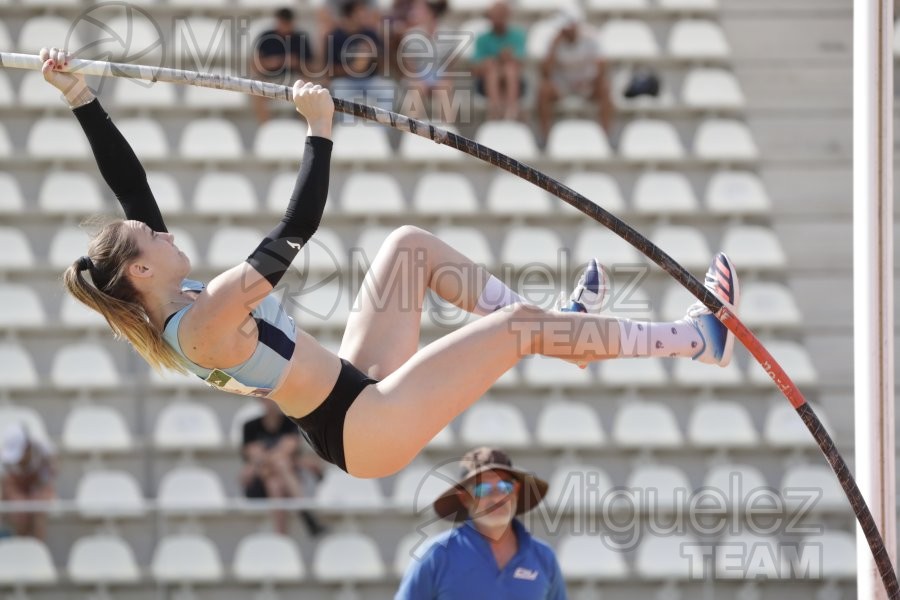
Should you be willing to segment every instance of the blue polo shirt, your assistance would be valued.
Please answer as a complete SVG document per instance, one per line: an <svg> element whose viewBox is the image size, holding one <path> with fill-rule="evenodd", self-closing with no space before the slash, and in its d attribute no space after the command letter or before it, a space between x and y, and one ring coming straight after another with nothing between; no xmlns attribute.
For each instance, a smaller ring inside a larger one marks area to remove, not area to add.
<svg viewBox="0 0 900 600"><path fill-rule="evenodd" d="M518 551L505 567L499 571L488 541L480 534L470 520L463 525L442 534L433 539L421 559L413 559L403 578L394 600L481 600L566 600L566 593L563 578L553 550L544 542L533 537L517 519L512 522L518 541Z"/></svg>

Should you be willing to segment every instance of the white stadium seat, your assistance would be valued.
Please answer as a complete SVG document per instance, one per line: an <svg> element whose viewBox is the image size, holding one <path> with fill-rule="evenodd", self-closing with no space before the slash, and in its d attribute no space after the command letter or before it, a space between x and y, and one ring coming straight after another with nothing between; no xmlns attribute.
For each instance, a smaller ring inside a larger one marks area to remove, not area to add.
<svg viewBox="0 0 900 600"><path fill-rule="evenodd" d="M141 159L159 160L169 158L171 154L170 146L160 122L155 119L139 117L140 118L117 119L116 123L122 134L132 147L136 155Z"/></svg>
<svg viewBox="0 0 900 600"><path fill-rule="evenodd" d="M500 172L492 179L488 189L486 203L490 212L506 216L546 215L551 213L553 206L546 192L533 184L521 178L505 172Z"/></svg>
<svg viewBox="0 0 900 600"><path fill-rule="evenodd" d="M765 215L772 209L772 203L760 177L756 173L739 171L718 171L710 177L706 190L705 202L707 207L715 214L756 214Z"/></svg>
<svg viewBox="0 0 900 600"><path fill-rule="evenodd" d="M305 124L296 119L272 119L260 125L255 136L253 146L253 156L259 159L300 164L299 163L304 153L307 128ZM233 94L240 98L244 94Z"/></svg>
<svg viewBox="0 0 900 600"><path fill-rule="evenodd" d="M651 241L658 246L688 270L706 270L713 255L710 249L705 236L699 229L689 226L671 225L657 227L650 236Z"/></svg>
<svg viewBox="0 0 900 600"><path fill-rule="evenodd" d="M582 515L582 511L594 511L601 505L601 500L613 486L608 474L603 470L595 465L585 464L565 464L556 468L550 480L547 495L544 501L552 514L575 512Z"/></svg>
<svg viewBox="0 0 900 600"><path fill-rule="evenodd" d="M444 492L454 480L452 473L446 473L438 467L431 467L424 465L415 464L404 469L396 476L391 500L394 506L409 513L420 514L424 511L431 511L431 506L434 500Z"/></svg>
<svg viewBox="0 0 900 600"><path fill-rule="evenodd" d="M710 11L715 10L718 6L718 0L658 0L659 6L665 10L692 12L703 11Z"/></svg>
<svg viewBox="0 0 900 600"><path fill-rule="evenodd" d="M538 265L554 271L558 268L559 257L564 248L561 238L553 229L533 226L523 226L508 231L504 238L501 250L501 260L504 264L511 265L515 268Z"/></svg>
<svg viewBox="0 0 900 600"><path fill-rule="evenodd" d="M321 540L316 547L312 570L316 578L324 583L378 581L386 575L386 569L374 540L364 534L356 533L334 533Z"/></svg>
<svg viewBox="0 0 900 600"><path fill-rule="evenodd" d="M740 161L755 161L759 156L759 150L747 125L740 121L733 119L708 119L700 124L695 134L693 150L697 157L704 160L719 162Z"/></svg>
<svg viewBox="0 0 900 600"><path fill-rule="evenodd" d="M766 444L774 448L787 449L817 447L816 442L806 426L793 407L786 400L780 399L767 413L763 430L763 439ZM826 431L831 431L827 416L818 406L813 408Z"/></svg>
<svg viewBox="0 0 900 600"><path fill-rule="evenodd" d="M534 135L530 127L523 123L510 121L489 121L482 124L477 130L475 136L475 141L506 155L525 162L532 161L538 157L539 153Z"/></svg>
<svg viewBox="0 0 900 600"><path fill-rule="evenodd" d="M215 583L222 579L224 572L218 550L213 542L207 536L192 534L174 534L163 537L158 543L153 555L149 571L159 583L173 584L186 583Z"/></svg>
<svg viewBox="0 0 900 600"><path fill-rule="evenodd" d="M75 259L84 254L90 241L89 235L87 231L75 226L66 226L58 229L52 239L50 245L48 255L48 259L51 266L57 269L64 269L73 263Z"/></svg>
<svg viewBox="0 0 900 600"><path fill-rule="evenodd" d="M67 417L63 426L61 444L68 452L124 452L133 448L133 440L127 424L122 414L112 407L104 406L87 405L74 407Z"/></svg>
<svg viewBox="0 0 900 600"><path fill-rule="evenodd" d="M172 28L170 44L167 50L167 56L180 56L184 62L183 68L196 71L210 71L204 64L212 62L222 64L230 64L233 38L232 30L235 26L231 20L212 17L204 17L193 15L188 18L183 18L175 20Z"/></svg>
<svg viewBox="0 0 900 600"><path fill-rule="evenodd" d="M57 572L47 545L42 541L32 537L8 537L0 539L0 586L8 588L23 586L51 585L57 582Z"/></svg>
<svg viewBox="0 0 900 600"><path fill-rule="evenodd" d="M336 279L308 289L304 288L296 292L292 292L285 302L301 327L313 327L317 328L328 327L336 329L341 328L347 323L350 313L352 299L346 287L340 280Z"/></svg>
<svg viewBox="0 0 900 600"><path fill-rule="evenodd" d="M663 295L662 308L660 312L662 319L669 321L674 321L684 317L688 307L698 300L681 285L677 283L673 283L668 285ZM741 311L741 318L743 318L743 311Z"/></svg>
<svg viewBox="0 0 900 600"><path fill-rule="evenodd" d="M850 508L848 500L839 482L831 468L821 464L815 465L799 465L788 467L781 482L781 494L784 499L786 507L790 510L808 511L806 510L842 512ZM814 504L810 503L814 498Z"/></svg>
<svg viewBox="0 0 900 600"><path fill-rule="evenodd" d="M600 161L610 158L611 151L606 134L596 121L585 119L567 119L556 122L550 130L547 142L547 156L553 160L578 163Z"/></svg>
<svg viewBox="0 0 900 600"><path fill-rule="evenodd" d="M740 269L784 269L787 265L787 259L781 244L774 230L769 227L754 225L729 227L724 233L721 243L721 248Z"/></svg>
<svg viewBox="0 0 900 600"><path fill-rule="evenodd" d="M22 53L37 54L41 49L49 44L56 44L56 47L65 47L70 53L75 53L82 48L82 41L74 28L71 21L60 16L46 15L39 15L27 19L19 28L17 50Z"/></svg>
<svg viewBox="0 0 900 600"><path fill-rule="evenodd" d="M38 204L42 212L53 214L64 214L68 213L77 214L101 212L105 206L99 187L95 178L87 173L78 171L54 171L49 173L43 178L38 194Z"/></svg>
<svg viewBox="0 0 900 600"><path fill-rule="evenodd" d="M133 551L127 542L117 535L99 534L79 538L72 546L69 555L67 566L68 575L73 582L80 584L114 584L119 585L139 582L141 575Z"/></svg>
<svg viewBox="0 0 900 600"><path fill-rule="evenodd" d="M539 388L573 387L582 388L591 386L593 371L590 367L582 370L575 365L561 359L536 355L526 358L521 364L524 381L532 387ZM584 340L590 339L585 335Z"/></svg>
<svg viewBox="0 0 900 600"><path fill-rule="evenodd" d="M754 328L759 327L795 327L801 324L801 315L792 293L784 285L771 282L752 282L742 288L741 295L741 319L747 325Z"/></svg>
<svg viewBox="0 0 900 600"><path fill-rule="evenodd" d="M101 59L130 63L134 62L154 66L160 66L164 53L167 58L171 58L171 46L167 47L164 32L168 27L137 11L129 12L123 10L123 14L114 15L104 22L105 29L98 32L107 39L97 49L102 53L109 53ZM115 37L121 38L122 43L116 43ZM148 82L140 82L136 84L147 86ZM163 86L176 87L164 82ZM189 68L185 65L181 68Z"/></svg>
<svg viewBox="0 0 900 600"><path fill-rule="evenodd" d="M649 4L649 0L586 0L586 9L591 12L607 12L614 13L626 11L635 12L646 10Z"/></svg>
<svg viewBox="0 0 900 600"><path fill-rule="evenodd" d="M561 22L554 16L533 22L528 28L526 42L526 57L531 60L537 62L541 61L546 57L551 45L561 26ZM544 2L547 0L535 0L538 2ZM521 1L518 7L522 6Z"/></svg>
<svg viewBox="0 0 900 600"><path fill-rule="evenodd" d="M628 265L632 266L644 264L641 255L634 247L614 233L604 228L596 227L589 227L582 230L578 236L575 244L574 255L577 260L585 260L591 257L600 257L602 264L610 268L620 265Z"/></svg>
<svg viewBox="0 0 900 600"><path fill-rule="evenodd" d="M557 399L546 404L538 416L535 434L536 440L543 446L549 448L596 448L602 446L605 442L605 435L596 412L586 403Z"/></svg>
<svg viewBox="0 0 900 600"><path fill-rule="evenodd" d="M236 411L232 418L228 436L228 442L233 446L237 447L241 445L243 440L243 427L249 421L264 415L264 409L260 403L256 401L252 401L244 405Z"/></svg>
<svg viewBox="0 0 900 600"><path fill-rule="evenodd" d="M341 195L340 207L343 213L350 215L362 216L371 215L398 215L406 213L406 204L399 183L392 175L385 173L354 172L348 176L344 183Z"/></svg>
<svg viewBox="0 0 900 600"><path fill-rule="evenodd" d="M708 365L691 360L681 358L674 361L673 378L678 385L689 387L709 388L726 387L739 387L743 381L743 376L736 361L732 361L727 367L712 368Z"/></svg>
<svg viewBox="0 0 900 600"><path fill-rule="evenodd" d="M699 204L689 181L683 173L671 171L650 171L641 174L635 184L633 192L633 205L638 214L689 214L699 209Z"/></svg>
<svg viewBox="0 0 900 600"><path fill-rule="evenodd" d="M628 388L635 387L662 387L668 384L669 378L663 365L662 359L656 358L635 358L606 361L600 365L600 380L604 385L624 387Z"/></svg>
<svg viewBox="0 0 900 600"><path fill-rule="evenodd" d="M673 125L669 122L657 119L639 118L627 124L622 132L619 146L621 155L626 159L645 162L678 160L684 157L684 147Z"/></svg>
<svg viewBox="0 0 900 600"><path fill-rule="evenodd" d="M207 215L252 215L258 212L256 192L250 179L241 173L217 171L204 173L198 180L194 193L193 207L197 213Z"/></svg>
<svg viewBox="0 0 900 600"><path fill-rule="evenodd" d="M215 413L210 406L196 402L188 401L176 401L164 407L157 417L153 433L153 442L155 447L162 450L212 449L220 447L223 443L222 432Z"/></svg>
<svg viewBox="0 0 900 600"><path fill-rule="evenodd" d="M47 322L47 316L40 295L33 289L27 285L12 283L0 283L0 305L3 309L0 313L0 327L13 329L20 328L43 327Z"/></svg>
<svg viewBox="0 0 900 600"><path fill-rule="evenodd" d="M796 342L783 340L763 340L765 347L788 374L793 382L798 385L816 385L820 380L820 376L813 363L809 352L800 344ZM755 384L767 386L771 385L771 378L754 359L749 369L749 381Z"/></svg>
<svg viewBox="0 0 900 600"><path fill-rule="evenodd" d="M620 552L610 546L609 540L601 536L590 535L583 533L579 535L567 535L560 541L557 551L560 569L567 580L621 580L627 577L629 570L624 557L624 552Z"/></svg>
<svg viewBox="0 0 900 600"><path fill-rule="evenodd" d="M754 507L750 501L754 496L758 496L763 490L775 490L769 486L758 467L732 463L728 463L713 466L706 472L701 489L696 492L698 497L709 494L713 497L719 497L725 499L725 506L729 511L752 512ZM764 504L760 503L760 510L769 510Z"/></svg>
<svg viewBox="0 0 900 600"><path fill-rule="evenodd" d="M730 48L723 30L717 23L708 20L694 19L685 19L675 23L670 30L668 42L668 53L675 58L689 60L724 60L730 56Z"/></svg>
<svg viewBox="0 0 900 600"><path fill-rule="evenodd" d="M184 91L184 104L189 107L211 110L222 109L243 109L246 105L247 94L227 90L195 86L187 86ZM306 128L304 125L302 136L293 141L302 148L305 138ZM260 128L261 131L266 126L265 122ZM283 123L282 119L274 122ZM293 121L299 125L298 121Z"/></svg>
<svg viewBox="0 0 900 600"><path fill-rule="evenodd" d="M13 39L5 22L0 21L0 43L0 47L9 48L13 48Z"/></svg>
<svg viewBox="0 0 900 600"><path fill-rule="evenodd" d="M160 171L147 171L147 180L156 201L162 214L166 216L177 214L184 212L185 205L181 189L173 175L169 173Z"/></svg>
<svg viewBox="0 0 900 600"><path fill-rule="evenodd" d="M659 45L652 31L647 23L641 20L633 19L613 19L601 26L598 33L598 40L604 56L611 60L654 59L660 54Z"/></svg>
<svg viewBox="0 0 900 600"><path fill-rule="evenodd" d="M614 420L612 432L612 438L619 446L637 448L671 448L680 446L683 442L682 435L675 418L674 414L670 408L661 402L630 401L619 409Z"/></svg>
<svg viewBox="0 0 900 600"><path fill-rule="evenodd" d="M479 202L469 178L464 175L456 173L430 172L422 175L417 182L413 194L413 207L417 213L425 215L472 215L480 213Z"/></svg>
<svg viewBox="0 0 900 600"><path fill-rule="evenodd" d="M720 579L741 579L754 580L759 579L766 580L777 579L781 577L781 559L782 553L779 549L779 541L777 536L773 535L766 536L752 531L744 531L737 533L731 532L717 543L715 559L715 576Z"/></svg>
<svg viewBox="0 0 900 600"><path fill-rule="evenodd" d="M359 122L353 125L343 125L335 126L333 133L334 149L332 155L336 163L383 162L391 160L393 152L390 146L387 134L383 126Z"/></svg>
<svg viewBox="0 0 900 600"><path fill-rule="evenodd" d="M696 68L689 71L682 84L681 93L682 101L688 107L710 110L723 109L742 109L745 104L745 98L735 75L729 70L718 68Z"/></svg>
<svg viewBox="0 0 900 600"><path fill-rule="evenodd" d="M28 406L12 405L0 404L0 432L4 432L8 426L14 423L21 424L26 430L30 436L52 449L52 445L42 416L34 409ZM0 359L7 358L0 349Z"/></svg>
<svg viewBox="0 0 900 600"><path fill-rule="evenodd" d="M497 402L487 399L482 399L463 414L460 429L461 442L468 447L474 447L484 445L494 445L509 449L527 447L531 442L531 437L520 409L511 403Z"/></svg>
<svg viewBox="0 0 900 600"><path fill-rule="evenodd" d="M121 379L109 351L101 345L90 342L67 344L58 350L54 357L50 375L51 383L58 389L80 389L84 388L111 389L120 385Z"/></svg>
<svg viewBox="0 0 900 600"><path fill-rule="evenodd" d="M65 294L62 299L60 306L59 319L62 324L73 329L104 329L108 331L108 324L106 320L100 313L89 308L69 294Z"/></svg>
<svg viewBox="0 0 900 600"><path fill-rule="evenodd" d="M235 125L229 121L221 118L207 118L189 121L183 129L179 145L179 154L186 159L202 161L224 160L241 158L244 154L243 145L238 131Z"/></svg>
<svg viewBox="0 0 900 600"><path fill-rule="evenodd" d="M83 131L77 121L71 118L58 118L46 117L38 120L34 123L29 131L26 144L27 153L37 159L49 159L53 160L72 159L87 159L92 156L88 143ZM0 152L0 157L5 153ZM0 142L0 147L4 146Z"/></svg>
<svg viewBox="0 0 900 600"><path fill-rule="evenodd" d="M159 508L164 512L175 513L199 511L218 511L224 508L227 501L224 489L220 477L213 471L204 467L180 466L168 471L160 480L157 498Z"/></svg>
<svg viewBox="0 0 900 600"><path fill-rule="evenodd" d="M246 258L263 239L263 235L258 230L247 227L230 226L217 230L212 236L207 253L207 264L214 268L228 268L243 263Z"/></svg>
<svg viewBox="0 0 900 600"><path fill-rule="evenodd" d="M106 470L96 470L85 473L78 482L74 500L76 508L81 516L87 518L111 518L138 517L146 513L144 498L138 482L132 474L126 471Z"/></svg>
<svg viewBox="0 0 900 600"><path fill-rule="evenodd" d="M123 78L113 84L112 103L119 108L127 108L154 109L175 107L177 100L176 90L178 86L162 82L153 83Z"/></svg>
<svg viewBox="0 0 900 600"><path fill-rule="evenodd" d="M693 488L684 472L676 466L668 465L647 464L638 466L632 469L624 486L635 494L636 505L634 509L654 513L666 513L681 508L683 502L692 495Z"/></svg>
<svg viewBox="0 0 900 600"><path fill-rule="evenodd" d="M645 579L679 580L700 579L704 576L703 546L691 535L670 535L663 537L652 534L644 535L638 549L635 564L635 569L638 575Z"/></svg>
<svg viewBox="0 0 900 600"><path fill-rule="evenodd" d="M718 400L703 402L697 405L691 414L688 424L687 433L691 444L701 448L732 447L754 448L759 444L759 436L746 409L739 402Z"/></svg>
<svg viewBox="0 0 900 600"><path fill-rule="evenodd" d="M465 158L463 153L449 146L437 143L421 136L407 133L402 135L398 151L401 158L408 162L435 164L461 161ZM455 126L441 123L435 123L436 126L451 133L459 133ZM474 48L474 42L469 46Z"/></svg>
<svg viewBox="0 0 900 600"><path fill-rule="evenodd" d="M38 375L32 358L27 349L15 342L0 342L0 380L5 388L12 390L16 389L20 390L33 388L39 385Z"/></svg>
<svg viewBox="0 0 900 600"><path fill-rule="evenodd" d="M620 214L626 210L626 204L618 184L614 178L609 175L602 173L575 171L566 176L563 183L606 210L615 214ZM582 215L577 209L564 204L562 209L574 215Z"/></svg>
<svg viewBox="0 0 900 600"><path fill-rule="evenodd" d="M856 563L856 534L840 531L825 531L820 535L813 535L805 537L801 543L798 561L799 565L809 564L810 568L805 577L820 577L824 579L842 579L851 580L856 579L858 575ZM785 566L785 572L788 576L794 572ZM816 568L820 564L820 570Z"/></svg>
<svg viewBox="0 0 900 600"><path fill-rule="evenodd" d="M13 174L8 172L0 172L0 214L13 214L22 213L26 211L24 198L19 184Z"/></svg>
<svg viewBox="0 0 900 600"><path fill-rule="evenodd" d="M5 127L0 124L0 157L7 157L12 155L13 149L11 141ZM46 139L45 135L49 134L42 131L39 137L40 143L37 143L37 147L39 152L44 149L44 143ZM69 142L70 141L65 134L69 132L64 132L63 141L67 143L65 149L68 150ZM29 132L29 144L31 138L30 136L31 132ZM32 152L30 144L29 147L29 152Z"/></svg>
<svg viewBox="0 0 900 600"><path fill-rule="evenodd" d="M289 583L302 580L306 574L297 543L288 536L272 533L255 533L242 538L235 551L232 570L237 581L262 583L275 582Z"/></svg>
<svg viewBox="0 0 900 600"><path fill-rule="evenodd" d="M580 4L578 0L519 0L516 6L517 9L526 12L550 12L560 10L580 10Z"/></svg>
<svg viewBox="0 0 900 600"><path fill-rule="evenodd" d="M315 499L319 505L333 509L354 510L376 510L382 508L385 503L385 499L377 480L355 478L336 468L327 468L322 481L316 486Z"/></svg>
<svg viewBox="0 0 900 600"><path fill-rule="evenodd" d="M279 216L283 215L292 196L298 176L297 169L291 168L280 172L271 179L267 192L266 207L269 211ZM324 214L328 215L337 212L336 205L332 200L332 195L329 193L327 197Z"/></svg>

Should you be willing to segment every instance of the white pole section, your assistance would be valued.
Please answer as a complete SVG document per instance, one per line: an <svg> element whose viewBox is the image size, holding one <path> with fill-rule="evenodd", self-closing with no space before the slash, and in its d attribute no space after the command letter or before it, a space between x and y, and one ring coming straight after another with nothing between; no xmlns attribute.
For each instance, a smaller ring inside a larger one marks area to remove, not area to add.
<svg viewBox="0 0 900 600"><path fill-rule="evenodd" d="M893 2L888 0L854 0L853 101L853 259L855 463L858 484L881 532L892 563L896 566L896 505L894 443L893 253L892 171L893 167ZM887 597L861 530L857 526L857 598L883 600Z"/></svg>

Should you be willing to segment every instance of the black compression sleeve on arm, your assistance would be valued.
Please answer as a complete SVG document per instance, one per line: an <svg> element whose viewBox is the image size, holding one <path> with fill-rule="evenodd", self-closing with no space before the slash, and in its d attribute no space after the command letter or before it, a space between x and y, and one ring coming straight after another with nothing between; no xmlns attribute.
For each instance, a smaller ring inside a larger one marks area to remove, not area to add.
<svg viewBox="0 0 900 600"><path fill-rule="evenodd" d="M157 204L148 184L145 171L128 143L113 123L97 99L85 105L72 110L86 134L102 176L115 195L123 209L127 218L143 222L155 231L166 232L167 230Z"/></svg>
<svg viewBox="0 0 900 600"><path fill-rule="evenodd" d="M307 138L303 158L294 189L283 219L266 237L247 259L248 263L267 279L273 287L278 283L303 245L307 242L318 228L324 209L328 193L332 145L332 141L325 138L311 136Z"/></svg>

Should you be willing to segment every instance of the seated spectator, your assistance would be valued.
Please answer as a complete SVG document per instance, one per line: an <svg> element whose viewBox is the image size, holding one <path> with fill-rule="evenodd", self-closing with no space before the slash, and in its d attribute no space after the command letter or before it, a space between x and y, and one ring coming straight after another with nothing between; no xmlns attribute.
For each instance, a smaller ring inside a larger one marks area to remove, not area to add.
<svg viewBox="0 0 900 600"><path fill-rule="evenodd" d="M510 25L511 9L507 0L497 0L488 11L487 16L491 23L491 29L476 37L473 73L476 78L476 90L488 99L488 119L518 119L520 114L520 105L519 100L524 91L524 82L521 75L526 43L526 33L524 29Z"/></svg>
<svg viewBox="0 0 900 600"><path fill-rule="evenodd" d="M243 425L242 454L244 465L241 474L241 483L247 498L266 498L277 499L300 498L305 495L305 481L321 479L322 471L318 459L302 456L300 452L300 432L297 426L289 420L273 401L264 398L259 400L264 408L264 415L248 421ZM300 515L312 535L319 535L325 530L314 516L306 511L301 511ZM274 510L273 516L277 533L287 534L288 529L288 516L285 510Z"/></svg>
<svg viewBox="0 0 900 600"><path fill-rule="evenodd" d="M391 81L383 76L384 62L384 42L376 29L371 27L373 13L365 0L345 0L341 7L341 18L337 27L327 35L326 42L327 46L326 61L328 65L328 73L332 78L332 95L337 98L374 105L390 110L393 106L394 87Z"/></svg>
<svg viewBox="0 0 900 600"><path fill-rule="evenodd" d="M597 109L599 120L606 131L610 131L614 109L609 90L607 65L601 56L596 37L588 27L584 25L582 16L573 11L561 15L562 27L553 41L541 67L542 78L538 95L538 109L541 138L546 141L552 122L554 108L557 101L568 96L578 96L593 102Z"/></svg>
<svg viewBox="0 0 900 600"><path fill-rule="evenodd" d="M55 475L55 467L51 449L30 435L21 423L13 423L4 430L0 450L0 458L3 474L0 483L3 500L12 502L33 501L47 501L55 499L56 495L54 483ZM42 512L9 513L10 524L15 535L35 537L42 540L46 540L46 513Z"/></svg>
<svg viewBox="0 0 900 600"><path fill-rule="evenodd" d="M309 79L316 71L313 52L307 34L295 28L293 10L283 7L275 12L275 27L262 33L256 40L251 67L252 73L258 78L283 84L290 85L298 78ZM259 122L265 122L270 118L269 109L269 99L253 96L254 108Z"/></svg>
<svg viewBox="0 0 900 600"><path fill-rule="evenodd" d="M457 39L449 37L443 40L438 34L440 17L447 11L447 0L414 0L407 15L407 28L398 49L399 68L405 79L406 92L401 112L415 118L426 118L427 106L441 95L439 106L446 109L451 106L450 95L453 91L453 84L447 72L450 67L449 59L453 57ZM437 114L431 118L438 121L451 122L455 120L451 115Z"/></svg>

